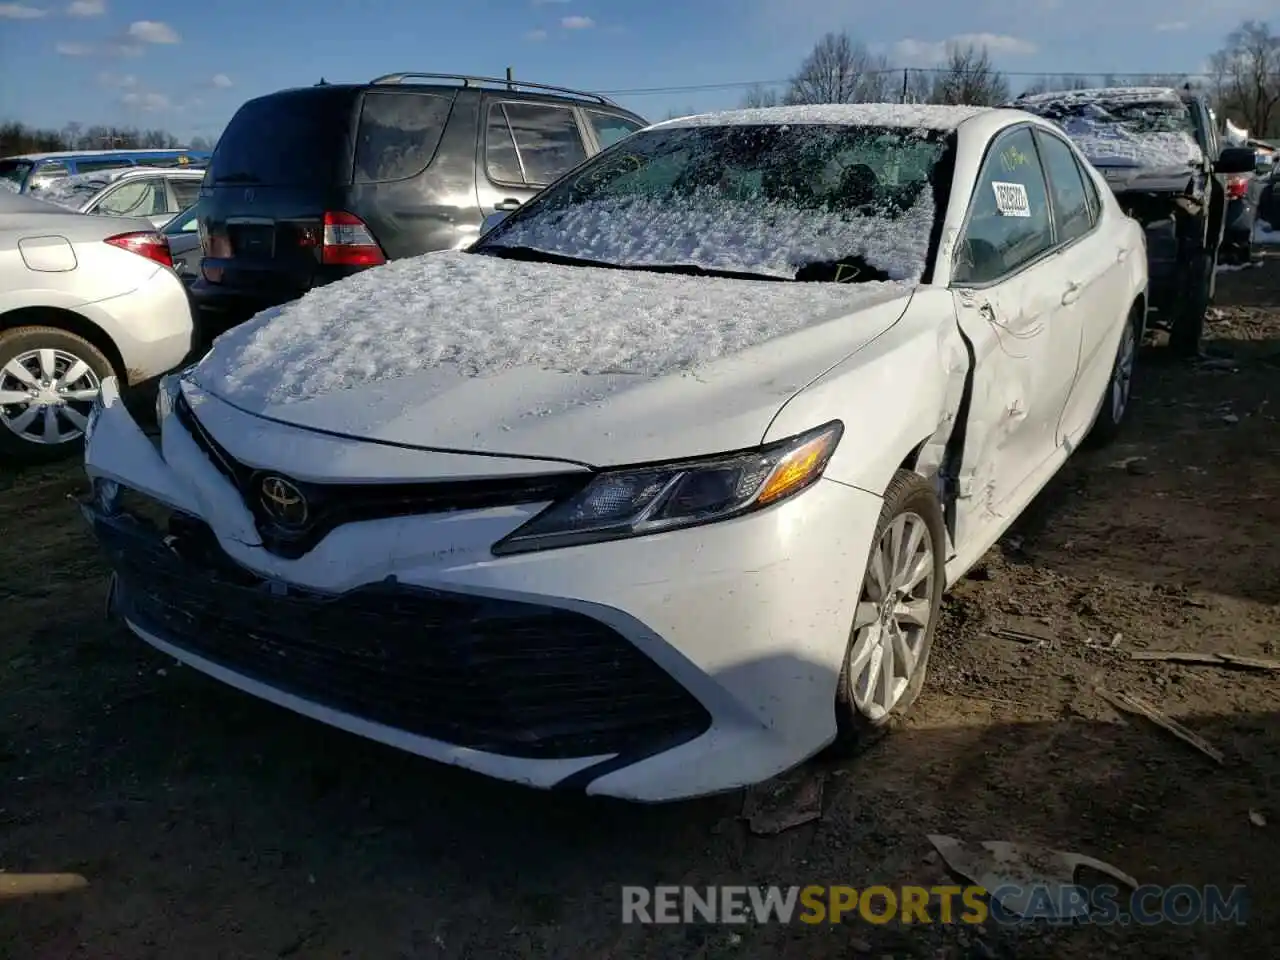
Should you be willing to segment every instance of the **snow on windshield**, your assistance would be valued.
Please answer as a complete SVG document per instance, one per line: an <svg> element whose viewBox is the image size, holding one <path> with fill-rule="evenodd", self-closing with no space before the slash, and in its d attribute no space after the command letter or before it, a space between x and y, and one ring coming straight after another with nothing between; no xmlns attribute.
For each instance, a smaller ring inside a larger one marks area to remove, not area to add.
<svg viewBox="0 0 1280 960"><path fill-rule="evenodd" d="M1107 88L1039 94L1018 99L1011 105L1037 114L1058 123L1089 160L1097 166L1134 165L1151 168L1180 168L1201 162L1203 158L1189 110L1174 90L1161 88Z"/></svg>
<svg viewBox="0 0 1280 960"><path fill-rule="evenodd" d="M479 254L449 251L395 261L311 291L297 301L268 311L221 336L194 372L195 381L213 393L254 406L294 402L363 384L393 379L436 367L448 367L465 376L481 376L519 367L573 373L655 376L686 370L874 303L911 293L907 283L784 283L523 262Z"/></svg>
<svg viewBox="0 0 1280 960"><path fill-rule="evenodd" d="M98 172L70 175L54 180L31 192L32 197L78 211L94 196L123 172L109 171L96 171Z"/></svg>
<svg viewBox="0 0 1280 960"><path fill-rule="evenodd" d="M932 173L945 144L940 130L829 124L731 124L678 121L637 133L587 165L575 176L546 191L530 208L513 216L485 241L486 246L525 247L552 254L633 267L685 266L794 279L803 268L826 264L849 264L871 278L913 281L924 275L935 213Z"/></svg>

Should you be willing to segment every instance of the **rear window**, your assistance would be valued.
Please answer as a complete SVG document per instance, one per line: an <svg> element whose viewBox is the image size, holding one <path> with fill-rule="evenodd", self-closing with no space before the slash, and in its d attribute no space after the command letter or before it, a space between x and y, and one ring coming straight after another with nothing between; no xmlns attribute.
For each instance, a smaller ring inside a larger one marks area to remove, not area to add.
<svg viewBox="0 0 1280 960"><path fill-rule="evenodd" d="M358 130L355 160L355 181L360 182L374 182L404 179L422 172L433 159L450 112L452 100L443 96L413 92L378 92L365 93Z"/></svg>
<svg viewBox="0 0 1280 960"><path fill-rule="evenodd" d="M329 91L321 89L279 93L247 102L234 115L219 141L209 165L208 182L212 185L326 185L346 181L344 162L349 162L348 136L352 90Z"/></svg>

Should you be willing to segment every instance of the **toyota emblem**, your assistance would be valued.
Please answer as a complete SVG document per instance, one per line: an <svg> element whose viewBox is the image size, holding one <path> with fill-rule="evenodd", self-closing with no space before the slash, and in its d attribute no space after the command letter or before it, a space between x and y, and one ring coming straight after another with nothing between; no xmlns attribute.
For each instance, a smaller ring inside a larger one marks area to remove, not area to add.
<svg viewBox="0 0 1280 960"><path fill-rule="evenodd" d="M309 519L309 507L305 497L296 485L281 477L272 475L263 478L259 485L259 503L266 516L275 523L283 527L298 528L304 527Z"/></svg>

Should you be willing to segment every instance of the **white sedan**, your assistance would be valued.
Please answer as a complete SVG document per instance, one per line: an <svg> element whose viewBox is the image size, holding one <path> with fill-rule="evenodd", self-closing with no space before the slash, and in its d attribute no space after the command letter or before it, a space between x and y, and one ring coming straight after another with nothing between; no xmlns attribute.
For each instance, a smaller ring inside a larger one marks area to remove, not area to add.
<svg viewBox="0 0 1280 960"><path fill-rule="evenodd" d="M918 699L944 588L981 557L1085 438L1109 439L1123 418L1147 298L1143 237L1092 168L1052 124L1015 110L859 104L759 110L680 119L646 128L590 160L488 231L473 248L402 260L313 291L224 335L198 365L165 380L159 397L162 443L153 447L105 383L86 454L94 491L84 508L115 569L110 605L144 641L228 684L337 727L437 760L524 784L656 802L736 788L777 775L832 744L848 750L870 742Z"/></svg>

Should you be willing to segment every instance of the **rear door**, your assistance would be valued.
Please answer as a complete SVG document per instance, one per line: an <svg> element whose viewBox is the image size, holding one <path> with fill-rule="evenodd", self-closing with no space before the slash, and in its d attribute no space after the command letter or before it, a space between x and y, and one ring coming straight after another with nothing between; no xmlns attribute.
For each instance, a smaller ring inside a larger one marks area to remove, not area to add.
<svg viewBox="0 0 1280 960"><path fill-rule="evenodd" d="M589 150L574 107L564 104L491 96L482 103L481 134L477 162L476 189L483 215L513 210L587 158Z"/></svg>
<svg viewBox="0 0 1280 960"><path fill-rule="evenodd" d="M354 146L352 133L359 104L360 88L330 85L281 92L249 101L236 112L217 144L204 178L201 228L204 238L203 275L208 282L266 302L284 302L304 293L317 279L324 212L343 208L351 181Z"/></svg>

